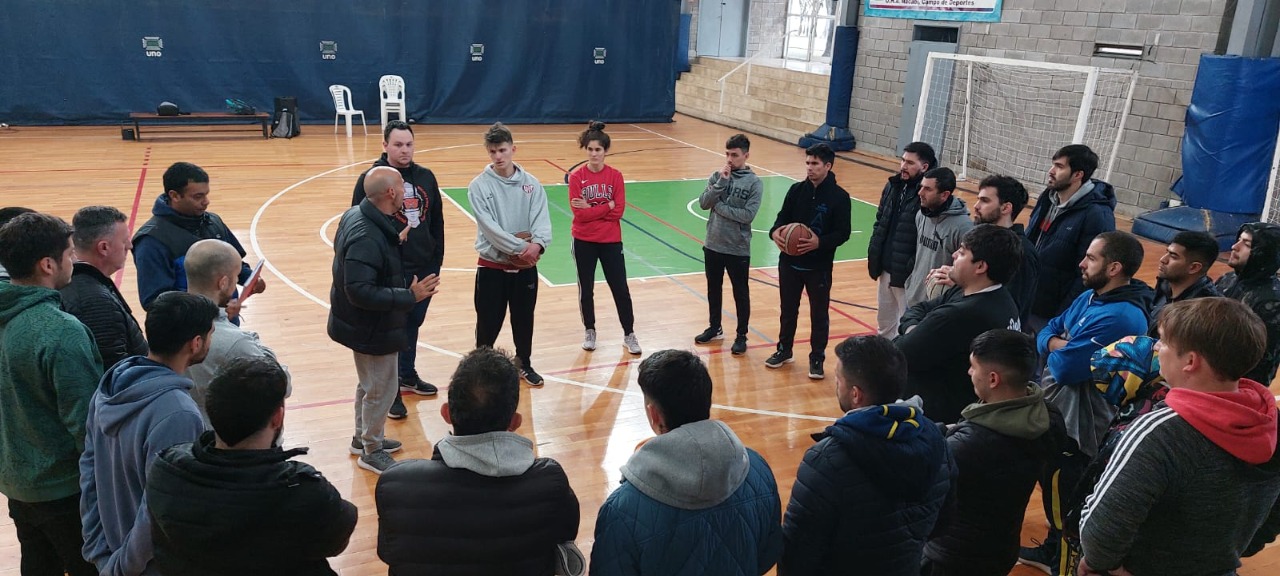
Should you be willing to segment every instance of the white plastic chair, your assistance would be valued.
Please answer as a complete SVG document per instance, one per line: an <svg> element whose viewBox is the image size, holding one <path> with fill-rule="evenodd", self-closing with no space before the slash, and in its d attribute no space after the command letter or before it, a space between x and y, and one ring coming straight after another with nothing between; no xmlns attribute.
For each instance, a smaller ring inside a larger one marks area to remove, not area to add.
<svg viewBox="0 0 1280 576"><path fill-rule="evenodd" d="M352 102L351 92L348 87L341 85L332 85L328 88L333 98L335 109L335 133L337 132L338 122L338 118L341 116L345 117L346 125L346 133L349 139L352 135L352 116L359 115L365 135L367 135L367 125L363 111L351 108Z"/></svg>
<svg viewBox="0 0 1280 576"><path fill-rule="evenodd" d="M403 121L407 121L405 106L405 84L402 77L394 75L385 75L380 78L379 83L381 99L381 126L384 130L390 113L395 113Z"/></svg>

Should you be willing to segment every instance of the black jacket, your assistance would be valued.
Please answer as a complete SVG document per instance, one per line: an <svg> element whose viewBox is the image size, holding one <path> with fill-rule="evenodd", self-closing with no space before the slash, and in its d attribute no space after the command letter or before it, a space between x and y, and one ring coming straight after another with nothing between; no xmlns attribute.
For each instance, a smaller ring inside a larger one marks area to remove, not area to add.
<svg viewBox="0 0 1280 576"><path fill-rule="evenodd" d="M1251 253L1243 269L1225 274L1217 281L1216 286L1224 296L1239 300L1249 306L1264 322L1267 332L1267 344L1263 359L1244 376L1268 386L1274 378L1280 362L1280 279L1275 275L1280 266L1280 226L1267 223L1252 223L1241 226L1240 232L1249 232L1252 237Z"/></svg>
<svg viewBox="0 0 1280 576"><path fill-rule="evenodd" d="M882 273L890 273L890 286L903 288L913 269L917 238L915 216L920 207L918 193L923 173L910 180L904 180L898 175L891 176L882 191L868 248L868 270L872 279L877 280Z"/></svg>
<svg viewBox="0 0 1280 576"><path fill-rule="evenodd" d="M104 366L108 371L118 361L131 355L145 355L149 352L147 343L131 309L112 280L91 264L77 261L74 266L71 282L60 290L63 310L73 315L90 330L94 337Z"/></svg>
<svg viewBox="0 0 1280 576"><path fill-rule="evenodd" d="M1055 317L1065 310L1084 289L1079 266L1092 240L1097 234L1115 229L1114 211L1116 199L1113 187L1104 181L1092 179L1093 188L1085 195L1059 212L1052 221L1046 221L1052 204L1049 196L1057 193L1047 188L1039 197L1026 226L1027 236L1035 247L1039 257L1040 275L1037 297L1032 305L1031 313L1046 319Z"/></svg>
<svg viewBox="0 0 1280 576"><path fill-rule="evenodd" d="M412 197L405 197L403 207L392 217L398 232L410 224L410 216L417 216L419 224L411 229L406 242L402 246L403 267L406 273L420 277L430 273L438 273L443 263L445 241L441 191L432 170L412 162L408 168L397 168L405 182L413 187ZM366 196L364 181L367 171L358 178L354 188L351 206L357 206ZM390 166L385 152L375 163L374 167Z"/></svg>
<svg viewBox="0 0 1280 576"><path fill-rule="evenodd" d="M1006 288L965 296L961 287L953 287L937 298L914 305L904 313L898 329L903 333L894 340L895 345L907 358L908 380L904 396L921 395L926 411L935 422L954 423L960 419L961 410L977 400L971 380L968 375L970 344L975 337L991 329L1019 329L1018 309Z"/></svg>
<svg viewBox="0 0 1280 576"><path fill-rule="evenodd" d="M555 460L537 457L521 475L488 476L463 468L451 468L445 463L438 444L431 460L403 460L379 477L375 493L378 515L378 556L389 565L391 576L426 575L552 576L554 569L556 544L575 540L579 523L579 504L563 469Z"/></svg>
<svg viewBox="0 0 1280 576"><path fill-rule="evenodd" d="M154 567L164 574L237 576L244 575L335 575L326 558L337 556L345 549L356 524L357 510L313 467L290 459L308 451L304 448L285 451L280 449L236 451L215 449L213 431L206 431L196 443L179 444L161 452L147 473L146 500L153 521Z"/></svg>
<svg viewBox="0 0 1280 576"><path fill-rule="evenodd" d="M416 303L413 294L406 286L401 263L398 234L390 219L367 199L343 213L334 243L335 253L332 269L331 305L327 329L330 339L359 353L371 355L382 355L400 352L407 343L404 327L408 312Z"/></svg>
<svg viewBox="0 0 1280 576"><path fill-rule="evenodd" d="M1022 241L1022 259L1013 276L1005 285L1018 308L1023 331L1029 331L1029 320L1032 305L1038 292L1040 277L1040 262L1039 255L1034 245L1026 236L1024 227L1020 224L1014 224L1010 229L1019 235Z"/></svg>
<svg viewBox="0 0 1280 576"><path fill-rule="evenodd" d="M1017 561L1024 518L1030 496L1045 468L1069 443L1061 414L1045 403L1043 393L1032 383L1033 391L1027 398L995 404L976 405L965 411L966 417L974 411L1000 410L1002 405L1019 404L1003 417L989 413L990 420L977 415L974 420L964 419L948 430L945 438L958 472L950 506L944 508L924 553L933 563L954 569L954 573L976 576L1006 576ZM1013 428L1000 431L997 427ZM1031 434L1043 430L1037 437Z"/></svg>
<svg viewBox="0 0 1280 576"><path fill-rule="evenodd" d="M151 303L159 294L169 291L185 291L187 287L185 268L186 252L192 244L205 239L218 239L228 243L243 257L247 254L239 241L217 214L206 212L199 216L188 216L174 211L170 205L167 194L161 194L152 205L152 217L136 231L132 240L134 261L137 269L138 292L142 308L148 309ZM242 284L250 278L252 268L242 262L238 282Z"/></svg>
<svg viewBox="0 0 1280 576"><path fill-rule="evenodd" d="M779 255L779 266L788 265L796 268L818 270L830 270L833 264L836 248L848 241L851 234L851 202L848 193L837 184L835 172L829 172L827 177L816 187L807 179L793 184L788 191L773 225L770 229L770 236L777 228L790 223L802 223L809 227L819 239L819 247L803 255L791 256L784 253Z"/></svg>
<svg viewBox="0 0 1280 576"><path fill-rule="evenodd" d="M1193 284L1176 297L1172 296L1170 283L1166 280L1158 278L1154 289L1155 295L1150 307L1148 319L1148 337L1158 338L1158 316L1163 307L1171 303L1198 298L1224 296L1207 276L1202 276Z"/></svg>

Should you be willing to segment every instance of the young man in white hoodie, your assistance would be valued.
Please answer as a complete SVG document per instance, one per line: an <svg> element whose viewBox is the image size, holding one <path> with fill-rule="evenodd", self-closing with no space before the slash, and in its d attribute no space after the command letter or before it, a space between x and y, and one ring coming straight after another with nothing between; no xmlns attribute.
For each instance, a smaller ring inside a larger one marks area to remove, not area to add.
<svg viewBox="0 0 1280 576"><path fill-rule="evenodd" d="M478 256L474 301L477 316L476 331L476 347L493 347L510 308L512 333L521 375L530 385L539 386L544 380L531 366L532 338L539 280L536 265L550 243L552 235L546 192L540 183L513 160L516 149L511 131L499 121L485 133L484 139L491 163L468 185L468 196L477 224L476 248Z"/></svg>

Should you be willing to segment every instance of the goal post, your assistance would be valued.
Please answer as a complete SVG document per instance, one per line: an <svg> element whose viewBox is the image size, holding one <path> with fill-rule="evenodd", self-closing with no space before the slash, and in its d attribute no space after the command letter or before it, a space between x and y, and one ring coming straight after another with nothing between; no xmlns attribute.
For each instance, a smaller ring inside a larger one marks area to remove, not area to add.
<svg viewBox="0 0 1280 576"><path fill-rule="evenodd" d="M1270 177L1265 198L1264 212L1263 216L1266 222L1276 224L1280 224L1280 201L1276 196L1280 196L1280 129L1277 133L1276 149L1273 154L1270 173Z"/></svg>
<svg viewBox="0 0 1280 576"><path fill-rule="evenodd" d="M1087 145L1099 155L1099 178L1108 179L1115 164L1138 77L1136 70L1125 70L959 54L930 53L927 60L912 138L934 146L941 166L950 166L961 180L1000 173L1018 178L1033 192L1043 185L1051 156L1062 146L1073 142Z"/></svg>

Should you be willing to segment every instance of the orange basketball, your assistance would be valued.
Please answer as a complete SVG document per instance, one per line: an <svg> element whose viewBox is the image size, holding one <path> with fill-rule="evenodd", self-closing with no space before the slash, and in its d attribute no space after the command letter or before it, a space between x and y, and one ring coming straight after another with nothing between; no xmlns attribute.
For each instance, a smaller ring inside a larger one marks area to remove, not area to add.
<svg viewBox="0 0 1280 576"><path fill-rule="evenodd" d="M809 239L814 236L812 231L805 224L799 223L791 223L782 227L779 234L783 241L783 252L789 255L794 256L799 255L799 243L801 239Z"/></svg>
<svg viewBox="0 0 1280 576"><path fill-rule="evenodd" d="M508 264L519 269L526 269L535 266L535 262L528 261L522 258L520 254L510 255L508 259ZM530 232L525 231L514 234L516 237L528 241L533 237Z"/></svg>

